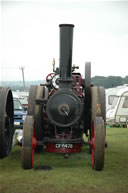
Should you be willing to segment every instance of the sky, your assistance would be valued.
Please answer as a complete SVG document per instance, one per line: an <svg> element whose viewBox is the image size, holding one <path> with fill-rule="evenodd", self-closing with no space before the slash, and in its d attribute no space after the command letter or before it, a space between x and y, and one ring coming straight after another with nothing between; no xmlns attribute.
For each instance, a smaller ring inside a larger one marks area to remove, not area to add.
<svg viewBox="0 0 128 193"><path fill-rule="evenodd" d="M123 77L128 76L128 7L128 1L104 1L68 0L61 0L23 1L8 1L2 0L0 10L1 14L0 23L1 28L0 37L1 44L0 45L1 50L0 63L0 81L17 81L22 80L22 73L20 68L23 67L24 69L25 80L44 80L47 75L52 72L52 61L54 57L56 62L56 67L59 67L59 24L67 23L75 25L73 39L73 53L72 64L79 65L79 71L84 79L85 69L85 61L91 61L91 76L121 76Z"/></svg>

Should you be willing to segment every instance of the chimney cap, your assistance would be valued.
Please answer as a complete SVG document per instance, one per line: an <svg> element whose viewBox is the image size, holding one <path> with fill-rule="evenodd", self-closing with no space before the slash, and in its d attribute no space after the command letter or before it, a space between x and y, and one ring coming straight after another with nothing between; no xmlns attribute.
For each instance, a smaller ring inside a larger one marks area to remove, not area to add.
<svg viewBox="0 0 128 193"><path fill-rule="evenodd" d="M60 24L59 27L74 27L74 25L72 24Z"/></svg>

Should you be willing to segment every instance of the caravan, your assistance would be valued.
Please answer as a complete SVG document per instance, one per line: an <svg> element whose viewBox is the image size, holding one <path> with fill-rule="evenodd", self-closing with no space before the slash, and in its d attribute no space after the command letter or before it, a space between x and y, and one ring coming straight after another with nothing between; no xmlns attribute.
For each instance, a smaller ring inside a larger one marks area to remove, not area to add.
<svg viewBox="0 0 128 193"><path fill-rule="evenodd" d="M107 124L112 126L115 125L115 126L126 125L128 124L128 87L124 87L124 88L119 89L116 95L113 100L111 109L108 110L106 116L106 120Z"/></svg>
<svg viewBox="0 0 128 193"><path fill-rule="evenodd" d="M128 88L128 84L125 84L117 87L106 89L106 112L110 109L111 109L113 102L114 98L116 98L118 91L119 91L123 88Z"/></svg>

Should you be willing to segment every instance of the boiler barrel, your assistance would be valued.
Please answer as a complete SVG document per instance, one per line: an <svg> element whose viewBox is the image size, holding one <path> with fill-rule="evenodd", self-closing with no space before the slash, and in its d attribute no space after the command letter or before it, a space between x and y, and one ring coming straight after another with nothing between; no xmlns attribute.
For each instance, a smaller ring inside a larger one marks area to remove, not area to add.
<svg viewBox="0 0 128 193"><path fill-rule="evenodd" d="M72 75L72 54L73 38L73 29L74 25L70 24L61 24L59 25L60 29L60 62L59 66L60 72L60 88L67 87L65 88L71 87ZM68 84L68 85L66 84L67 82Z"/></svg>

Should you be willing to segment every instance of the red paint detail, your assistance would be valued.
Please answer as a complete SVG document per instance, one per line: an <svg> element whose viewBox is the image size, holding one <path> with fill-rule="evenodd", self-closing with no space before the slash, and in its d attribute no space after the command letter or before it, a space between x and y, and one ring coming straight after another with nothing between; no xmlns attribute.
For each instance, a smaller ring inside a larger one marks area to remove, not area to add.
<svg viewBox="0 0 128 193"><path fill-rule="evenodd" d="M22 104L22 106L27 107L28 107L28 104Z"/></svg>
<svg viewBox="0 0 128 193"><path fill-rule="evenodd" d="M35 149L37 145L37 141L35 137L33 137L32 142L32 149Z"/></svg>
<svg viewBox="0 0 128 193"><path fill-rule="evenodd" d="M82 144L73 144L73 148L56 148L55 144L56 146L56 144L49 143L47 144L46 145L46 151L48 152L63 153L77 153L81 152L81 150Z"/></svg>
<svg viewBox="0 0 128 193"><path fill-rule="evenodd" d="M95 158L95 137L94 124L94 120L92 123L91 139L90 144L91 144L91 148L92 158L92 168L94 168Z"/></svg>
<svg viewBox="0 0 128 193"><path fill-rule="evenodd" d="M49 80L53 79L52 78L55 74L56 73L51 73L47 75L46 80L47 84L49 81Z"/></svg>
<svg viewBox="0 0 128 193"><path fill-rule="evenodd" d="M97 104L97 108L98 106L100 109L101 105L102 104Z"/></svg>
<svg viewBox="0 0 128 193"><path fill-rule="evenodd" d="M82 98L82 79L80 74L74 74L72 75L73 81L73 89L77 96L81 96Z"/></svg>
<svg viewBox="0 0 128 193"><path fill-rule="evenodd" d="M34 164L34 155L35 149L37 145L37 141L35 137L35 120L33 126L33 130L32 143L32 168Z"/></svg>

